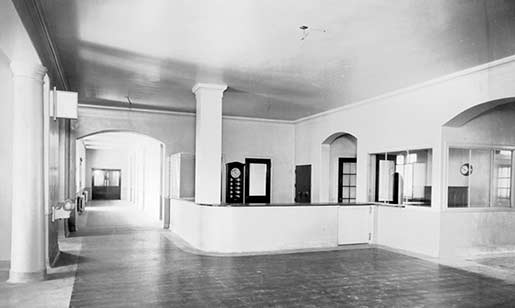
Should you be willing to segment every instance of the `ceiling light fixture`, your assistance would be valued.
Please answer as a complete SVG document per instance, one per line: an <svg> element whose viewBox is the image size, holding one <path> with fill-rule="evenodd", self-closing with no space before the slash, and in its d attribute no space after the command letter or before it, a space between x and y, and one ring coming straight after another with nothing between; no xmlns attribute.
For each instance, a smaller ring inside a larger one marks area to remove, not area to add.
<svg viewBox="0 0 515 308"><path fill-rule="evenodd" d="M314 31L326 33L328 31L325 29L310 28L310 27L306 25L302 25L298 28L303 31L302 32L300 40L305 40L309 34L311 32L309 31Z"/></svg>

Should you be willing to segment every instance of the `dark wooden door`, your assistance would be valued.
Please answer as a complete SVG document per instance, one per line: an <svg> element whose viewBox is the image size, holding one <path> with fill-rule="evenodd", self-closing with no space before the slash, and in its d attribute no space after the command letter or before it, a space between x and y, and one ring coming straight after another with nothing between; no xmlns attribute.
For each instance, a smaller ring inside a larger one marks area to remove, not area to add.
<svg viewBox="0 0 515 308"><path fill-rule="evenodd" d="M271 164L271 160L269 159L245 158L245 203L270 203L270 194Z"/></svg>
<svg viewBox="0 0 515 308"><path fill-rule="evenodd" d="M297 165L295 172L295 188L296 192L295 197L295 202L302 203L311 203L311 165Z"/></svg>
<svg viewBox="0 0 515 308"><path fill-rule="evenodd" d="M356 185L357 163L357 158L339 158L338 163L338 202L341 203L347 203L347 204L356 202Z"/></svg>
<svg viewBox="0 0 515 308"><path fill-rule="evenodd" d="M92 200L121 200L121 169L93 169L92 176Z"/></svg>

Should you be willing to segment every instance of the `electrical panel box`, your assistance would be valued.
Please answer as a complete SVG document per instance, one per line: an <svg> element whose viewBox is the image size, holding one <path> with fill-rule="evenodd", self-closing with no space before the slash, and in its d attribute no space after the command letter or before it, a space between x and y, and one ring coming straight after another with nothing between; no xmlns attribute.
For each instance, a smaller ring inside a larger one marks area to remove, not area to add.
<svg viewBox="0 0 515 308"><path fill-rule="evenodd" d="M63 91L53 90L50 95L50 115L55 118L78 119L78 93L76 92Z"/></svg>
<svg viewBox="0 0 515 308"><path fill-rule="evenodd" d="M238 162L232 162L226 164L226 203L243 203L244 199L244 170L245 164Z"/></svg>

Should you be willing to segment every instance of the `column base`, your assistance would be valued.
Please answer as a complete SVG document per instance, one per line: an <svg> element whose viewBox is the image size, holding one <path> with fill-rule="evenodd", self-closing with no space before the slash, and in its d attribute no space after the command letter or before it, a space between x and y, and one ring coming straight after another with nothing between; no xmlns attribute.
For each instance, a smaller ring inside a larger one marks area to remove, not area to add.
<svg viewBox="0 0 515 308"><path fill-rule="evenodd" d="M9 283L25 283L41 281L46 279L46 269L38 272L18 272L10 271L9 274L9 279L6 281Z"/></svg>

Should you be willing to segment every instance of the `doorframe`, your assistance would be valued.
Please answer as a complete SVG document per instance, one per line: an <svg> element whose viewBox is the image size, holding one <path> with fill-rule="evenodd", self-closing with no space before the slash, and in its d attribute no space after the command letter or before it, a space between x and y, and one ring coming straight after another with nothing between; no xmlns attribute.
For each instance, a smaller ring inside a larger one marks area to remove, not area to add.
<svg viewBox="0 0 515 308"><path fill-rule="evenodd" d="M339 157L338 160L338 194L337 199L338 203L343 203L343 193L342 188L343 184L342 179L343 167L343 163L356 163L356 178L357 176L357 157ZM357 192L357 183L356 181L355 190L355 195ZM349 193L350 195L350 191L349 189ZM349 198L347 199L351 199L353 198Z"/></svg>
<svg viewBox="0 0 515 308"><path fill-rule="evenodd" d="M110 171L117 171L120 173L119 180L120 194L120 198L118 199L113 199L116 200L122 200L122 169L106 168L93 168L92 166L91 175L91 200L93 200L94 194L93 195L94 185L94 172L95 170Z"/></svg>
<svg viewBox="0 0 515 308"><path fill-rule="evenodd" d="M271 159L267 158L245 158L245 198L244 203L270 203L271 199ZM266 184L265 190L266 188L265 196L249 196L249 185L250 184L249 177L250 170L249 166L251 163L264 164L266 165Z"/></svg>

